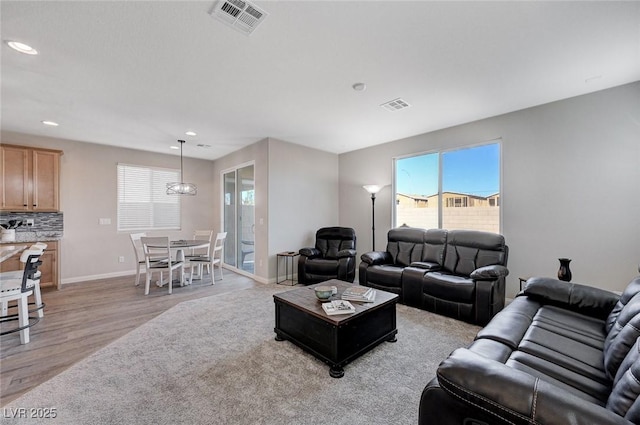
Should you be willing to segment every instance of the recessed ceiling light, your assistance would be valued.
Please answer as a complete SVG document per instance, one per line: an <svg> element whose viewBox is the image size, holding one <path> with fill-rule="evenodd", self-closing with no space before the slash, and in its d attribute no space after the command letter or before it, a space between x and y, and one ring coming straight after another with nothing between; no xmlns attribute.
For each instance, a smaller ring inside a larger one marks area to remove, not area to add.
<svg viewBox="0 0 640 425"><path fill-rule="evenodd" d="M170 149L177 150L181 149L180 148L179 146L172 146L174 145L170 146Z"/></svg>
<svg viewBox="0 0 640 425"><path fill-rule="evenodd" d="M38 51L26 44L20 42L14 41L6 41L7 45L17 51L21 53L32 55L37 55Z"/></svg>
<svg viewBox="0 0 640 425"><path fill-rule="evenodd" d="M602 75L596 75L585 79L585 83L587 84L595 82L598 80L602 79Z"/></svg>
<svg viewBox="0 0 640 425"><path fill-rule="evenodd" d="M195 136L198 134L192 131L188 131L184 133L189 136Z"/></svg>
<svg viewBox="0 0 640 425"><path fill-rule="evenodd" d="M366 90L366 84L362 83L356 83L352 85L353 90L358 91L362 91Z"/></svg>
<svg viewBox="0 0 640 425"><path fill-rule="evenodd" d="M42 124L50 126L58 126L59 124L55 122L46 120L40 122L42 122Z"/></svg>

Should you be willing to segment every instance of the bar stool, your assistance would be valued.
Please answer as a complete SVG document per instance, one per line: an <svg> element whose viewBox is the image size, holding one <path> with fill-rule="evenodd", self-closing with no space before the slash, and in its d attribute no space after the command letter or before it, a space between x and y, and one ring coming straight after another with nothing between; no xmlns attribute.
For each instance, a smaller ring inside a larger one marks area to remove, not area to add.
<svg viewBox="0 0 640 425"><path fill-rule="evenodd" d="M4 332L0 332L0 335L3 335L16 332L20 332L20 338L21 344L26 344L30 342L29 328L39 322L40 317L29 317L28 299L34 292L35 287L39 285L40 276L38 268L42 263L40 259L43 251L30 249L24 251L21 257L26 256L25 263L25 267L21 278L8 277L9 274L16 274L12 272L4 273L0 274L0 301L2 305L2 316L0 320L2 323L14 320L18 320L18 327ZM8 303L12 301L17 301L18 314L8 314Z"/></svg>

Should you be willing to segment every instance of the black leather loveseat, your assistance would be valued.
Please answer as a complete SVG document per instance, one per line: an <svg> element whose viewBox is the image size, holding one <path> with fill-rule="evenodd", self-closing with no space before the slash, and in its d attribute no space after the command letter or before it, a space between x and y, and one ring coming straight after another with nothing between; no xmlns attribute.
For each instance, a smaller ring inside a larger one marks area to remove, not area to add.
<svg viewBox="0 0 640 425"><path fill-rule="evenodd" d="M401 303L478 324L485 324L504 307L505 295L505 277L507 273L508 248L502 235L486 232L466 230L422 229L403 226L389 231L386 251L378 251L362 254L359 269L359 284L398 294Z"/></svg>
<svg viewBox="0 0 640 425"><path fill-rule="evenodd" d="M420 403L419 424L457 425L506 424L640 424L640 338L640 275L630 283L622 295L587 286L545 278L529 278L523 292L478 333L474 342L467 348L457 349L439 366L436 377L424 389Z"/></svg>

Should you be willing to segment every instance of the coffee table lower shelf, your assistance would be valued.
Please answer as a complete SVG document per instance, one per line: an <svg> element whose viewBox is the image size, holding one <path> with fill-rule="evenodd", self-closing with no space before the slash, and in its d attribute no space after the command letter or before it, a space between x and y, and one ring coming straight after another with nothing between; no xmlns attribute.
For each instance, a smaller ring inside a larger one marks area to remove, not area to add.
<svg viewBox="0 0 640 425"><path fill-rule="evenodd" d="M344 376L344 366L384 341L395 342L397 336L395 301L355 314L353 317L335 316L323 316L303 309L298 306L293 306L274 297L276 314L275 339L279 341L286 340L292 342L326 363L330 366L330 376L337 378Z"/></svg>

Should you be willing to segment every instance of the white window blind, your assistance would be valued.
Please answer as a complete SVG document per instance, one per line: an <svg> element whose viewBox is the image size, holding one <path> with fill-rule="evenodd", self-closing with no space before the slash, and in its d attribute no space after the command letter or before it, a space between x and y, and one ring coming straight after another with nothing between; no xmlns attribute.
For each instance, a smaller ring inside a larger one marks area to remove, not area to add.
<svg viewBox="0 0 640 425"><path fill-rule="evenodd" d="M180 174L179 170L166 169L124 164L117 164L118 196L118 231L145 230L157 230L180 229L180 196L166 194L166 183L180 181Z"/></svg>

